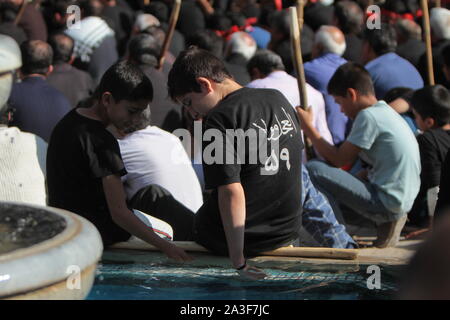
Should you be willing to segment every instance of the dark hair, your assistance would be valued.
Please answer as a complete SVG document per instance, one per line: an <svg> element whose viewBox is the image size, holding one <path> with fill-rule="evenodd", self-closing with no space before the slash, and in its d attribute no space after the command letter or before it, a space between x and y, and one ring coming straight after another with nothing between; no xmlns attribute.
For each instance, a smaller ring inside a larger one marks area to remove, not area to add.
<svg viewBox="0 0 450 320"><path fill-rule="evenodd" d="M397 46L396 33L395 28L389 24L383 22L380 29L372 29L366 28L365 30L364 37L377 56L379 56L391 52L395 52Z"/></svg>
<svg viewBox="0 0 450 320"><path fill-rule="evenodd" d="M442 51L442 55L444 63L449 69L450 67L450 45L446 45Z"/></svg>
<svg viewBox="0 0 450 320"><path fill-rule="evenodd" d="M55 0L51 5L51 9L53 13L58 13L62 16L68 15L67 14L67 8L72 5L77 5L79 1L75 0Z"/></svg>
<svg viewBox="0 0 450 320"><path fill-rule="evenodd" d="M354 2L345 0L339 2L335 5L334 12L339 24L340 28L344 34L350 34L348 33L358 34L361 32L364 21L364 16L363 12L359 6Z"/></svg>
<svg viewBox="0 0 450 320"><path fill-rule="evenodd" d="M414 90L410 88L404 87L398 87L390 89L383 98L385 102L389 103L399 98L401 98L405 99L409 103L411 99L414 92Z"/></svg>
<svg viewBox="0 0 450 320"><path fill-rule="evenodd" d="M160 22L160 23L167 22L168 22L169 18L169 10L166 4L162 2L158 1L151 1L149 5L144 7L144 12L150 14L151 14L157 18Z"/></svg>
<svg viewBox="0 0 450 320"><path fill-rule="evenodd" d="M250 75L251 71L255 68L259 70L263 75L267 76L272 72L276 70L285 70L283 62L279 55L269 50L260 50L253 56L247 64L247 70Z"/></svg>
<svg viewBox="0 0 450 320"><path fill-rule="evenodd" d="M78 4L81 10L82 14L83 17L96 16L100 16L102 12L104 7L103 3L99 0L79 0Z"/></svg>
<svg viewBox="0 0 450 320"><path fill-rule="evenodd" d="M287 39L290 35L290 20L289 13L286 9L282 11L274 11L269 17L269 24L272 29L277 31L285 35Z"/></svg>
<svg viewBox="0 0 450 320"><path fill-rule="evenodd" d="M231 19L224 14L220 13L215 13L207 17L206 23L206 27L209 29L213 30L226 31L230 29L233 24L232 23Z"/></svg>
<svg viewBox="0 0 450 320"><path fill-rule="evenodd" d="M100 99L105 92L110 92L117 103L122 100L134 101L145 100L153 101L153 87L150 80L139 68L139 67L127 61L120 61L111 66L105 73L101 79L100 83L93 94L93 99Z"/></svg>
<svg viewBox="0 0 450 320"><path fill-rule="evenodd" d="M198 32L192 35L187 38L186 43L187 47L191 46L195 46L199 48L207 51L211 53L220 59L224 58L223 57L223 52L224 40L213 31L207 29Z"/></svg>
<svg viewBox="0 0 450 320"><path fill-rule="evenodd" d="M49 44L40 40L32 40L23 42L20 46L22 58L22 65L21 69L22 73L27 74L40 74L45 75L48 71L49 68L52 63L53 55L53 51Z"/></svg>
<svg viewBox="0 0 450 320"><path fill-rule="evenodd" d="M370 75L366 69L362 66L356 63L352 62L347 62L339 67L334 74L329 82L328 87L328 91L329 95L345 97L349 88L353 88L358 92L363 95L374 95L374 89L372 81Z"/></svg>
<svg viewBox="0 0 450 320"><path fill-rule="evenodd" d="M157 59L161 51L161 46L156 38L148 34L139 34L131 39L128 45L129 57L137 63L151 66L155 67L158 63Z"/></svg>
<svg viewBox="0 0 450 320"><path fill-rule="evenodd" d="M230 20L233 26L234 25L235 25L239 27L244 27L246 23L246 18L244 14L240 12L229 12L228 11L227 16Z"/></svg>
<svg viewBox="0 0 450 320"><path fill-rule="evenodd" d="M188 93L193 92L201 92L200 86L197 81L197 77L205 77L215 82L220 83L226 79L232 79L232 77L225 67L224 63L218 58L209 52L198 48L194 46L189 47L186 51L182 51L176 60L168 76L168 87L169 95L174 101Z"/></svg>
<svg viewBox="0 0 450 320"><path fill-rule="evenodd" d="M417 10L420 10L419 1L415 0L386 0L385 4L383 5L384 9L392 11L401 14L407 13L411 13L416 14Z"/></svg>
<svg viewBox="0 0 450 320"><path fill-rule="evenodd" d="M424 119L431 118L435 121L438 126L442 126L450 123L450 93L444 86L440 85L436 85L432 86L427 86L414 92L411 103L414 110Z"/></svg>
<svg viewBox="0 0 450 320"><path fill-rule="evenodd" d="M4 1L0 2L0 23L14 22L18 12L16 7L13 3L7 2L2 2Z"/></svg>
<svg viewBox="0 0 450 320"><path fill-rule="evenodd" d="M139 114L139 118L135 121L126 126L123 130L124 133L127 134L140 130L144 129L148 126L151 125L151 110L150 106L147 106L147 107L144 111Z"/></svg>
<svg viewBox="0 0 450 320"><path fill-rule="evenodd" d="M62 33L58 33L50 36L48 42L52 48L53 52L53 64L64 62L69 62L72 56L74 48L74 42L72 38Z"/></svg>

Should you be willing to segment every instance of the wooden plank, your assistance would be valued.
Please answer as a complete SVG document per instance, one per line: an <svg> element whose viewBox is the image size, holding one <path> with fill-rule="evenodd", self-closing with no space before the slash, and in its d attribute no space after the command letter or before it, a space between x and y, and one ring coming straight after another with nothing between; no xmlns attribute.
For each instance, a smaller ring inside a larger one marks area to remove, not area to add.
<svg viewBox="0 0 450 320"><path fill-rule="evenodd" d="M271 256L294 257L324 258L333 259L353 260L357 259L358 251L354 249L317 248L315 247L283 247L275 250L262 253L259 255ZM132 242L120 242L109 247L109 249L145 250L152 251L159 251L159 249L142 241L134 241ZM174 241L173 243L177 246L187 251L208 253L209 251L202 246L194 242L188 241Z"/></svg>

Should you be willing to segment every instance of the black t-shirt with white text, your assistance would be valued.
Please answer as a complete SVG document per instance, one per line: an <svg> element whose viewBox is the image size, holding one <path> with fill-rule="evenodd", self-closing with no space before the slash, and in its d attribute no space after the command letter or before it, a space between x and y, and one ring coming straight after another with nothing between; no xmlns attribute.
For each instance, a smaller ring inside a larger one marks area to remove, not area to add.
<svg viewBox="0 0 450 320"><path fill-rule="evenodd" d="M105 246L129 239L130 234L114 223L108 208L102 184L102 178L111 175L125 175L126 171L120 153L119 145L113 135L107 131L104 125L99 121L87 118L81 115L75 109L70 112L57 124L52 133L47 152L47 181L49 201L49 205L71 211L84 217L94 224L100 233Z"/></svg>
<svg viewBox="0 0 450 320"><path fill-rule="evenodd" d="M294 109L279 91L271 89L262 89L242 88L231 93L209 112L203 123L203 166L206 188L214 190L211 197L198 211L195 218L195 240L215 253L226 255L228 252L226 240L218 205L218 187L238 182L242 184L246 203L246 215L244 237L244 254L253 255L282 246L297 238L301 223L301 152L303 147L300 128Z"/></svg>

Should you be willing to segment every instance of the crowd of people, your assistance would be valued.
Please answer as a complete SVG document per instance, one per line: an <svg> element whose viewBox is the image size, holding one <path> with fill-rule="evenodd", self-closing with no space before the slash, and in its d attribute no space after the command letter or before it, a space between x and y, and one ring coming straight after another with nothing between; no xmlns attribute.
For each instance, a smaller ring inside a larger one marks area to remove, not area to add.
<svg viewBox="0 0 450 320"><path fill-rule="evenodd" d="M291 48L289 7L297 1L247 0L184 0L168 51L162 53L174 1L74 0L5 0L0 2L0 141L1 199L63 208L85 217L98 228L105 246L136 238L156 246L173 260L188 261L193 258L171 241L195 241L214 253L229 256L232 264L242 276L258 279L265 276L264 272L247 264L245 258L287 245L358 248L351 226L372 227L377 236L372 245L381 248L396 246L405 227L433 231L450 203L450 23L449 1L436 8L430 1L430 20L435 84L430 84L422 22L423 13L417 0L375 1L380 9L378 14L366 9L373 1L308 1L304 9L304 23L301 30L301 47L309 106L302 106ZM380 19L379 28L367 27L369 19Z"/></svg>

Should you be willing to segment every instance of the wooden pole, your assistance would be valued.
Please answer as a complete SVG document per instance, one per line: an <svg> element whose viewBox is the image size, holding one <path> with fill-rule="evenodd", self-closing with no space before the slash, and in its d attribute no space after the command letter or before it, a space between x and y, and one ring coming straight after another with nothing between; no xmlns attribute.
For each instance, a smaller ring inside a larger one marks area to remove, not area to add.
<svg viewBox="0 0 450 320"><path fill-rule="evenodd" d="M435 6L437 7L441 7L441 0L436 0Z"/></svg>
<svg viewBox="0 0 450 320"><path fill-rule="evenodd" d="M352 260L356 259L358 255L358 251L354 249L343 249L312 247L283 247L274 250L265 252L259 255L264 256L302 257L315 258L326 258L333 259ZM107 248L112 249L143 250L152 251L160 251L156 247L142 241L134 241L132 242L119 242ZM206 253L210 253L207 249L197 243L189 241L174 241L173 244L186 251Z"/></svg>
<svg viewBox="0 0 450 320"><path fill-rule="evenodd" d="M169 48L173 35L178 20L181 4L181 0L175 0L173 9L172 10L169 22L169 28L166 34L161 52L161 53L158 60L158 64L157 68L160 70L162 69L164 62L165 56Z"/></svg>
<svg viewBox="0 0 450 320"><path fill-rule="evenodd" d="M297 9L298 21L300 33L302 31L304 22L304 8L307 2L307 0L297 0L296 7Z"/></svg>
<svg viewBox="0 0 450 320"><path fill-rule="evenodd" d="M309 109L306 87L306 81L304 73L303 62L302 58L301 49L300 29L298 16L296 7L290 7L289 10L290 14L291 36L291 41L293 56L293 62L297 75L297 80L300 97L300 103L301 107L305 110ZM307 160L314 158L314 152L311 144L303 132L303 139L305 147L305 151Z"/></svg>
<svg viewBox="0 0 450 320"><path fill-rule="evenodd" d="M426 50L427 63L428 77L428 81L429 85L434 85L435 83L433 67L433 59L432 52L431 35L430 22L428 5L428 1L426 0L421 0L421 5L423 13L423 27L425 36Z"/></svg>
<svg viewBox="0 0 450 320"><path fill-rule="evenodd" d="M14 22L15 26L16 24L17 26L20 21L22 17L26 7L28 4L28 0L24 0L15 19Z"/></svg>
<svg viewBox="0 0 450 320"><path fill-rule="evenodd" d="M294 40L292 44L297 48L298 48L298 52L295 52L295 60L298 60L294 63L296 70L297 74L298 84L300 92L301 105L307 110L309 107L307 96L306 85L306 80L304 72L302 56L301 49L301 33L303 26L304 8L306 1L302 0L298 0L296 9L297 17L297 26L291 25L291 34L293 30L295 34ZM296 13L291 11L291 15ZM291 18L294 19L295 15Z"/></svg>

